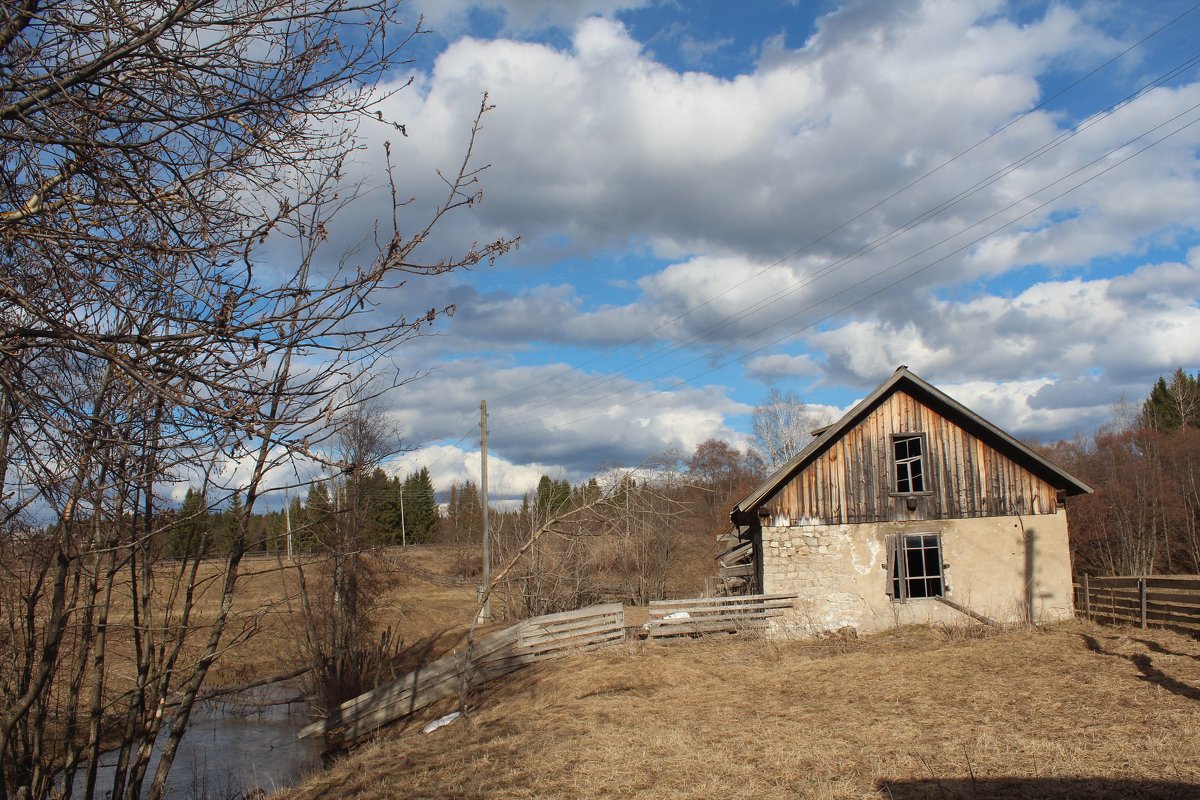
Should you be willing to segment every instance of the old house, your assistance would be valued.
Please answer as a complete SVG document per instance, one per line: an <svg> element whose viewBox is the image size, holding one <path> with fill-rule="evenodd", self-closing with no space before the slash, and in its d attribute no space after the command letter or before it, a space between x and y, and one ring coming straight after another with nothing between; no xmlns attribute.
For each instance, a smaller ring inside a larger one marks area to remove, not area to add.
<svg viewBox="0 0 1200 800"><path fill-rule="evenodd" d="M998 622L1041 621L1070 617L1073 607L1065 497L1091 492L1091 488L906 369L902 367L834 424L816 432L810 445L780 468L732 510L731 547L717 559L729 593L798 594L796 608L774 622L777 634L803 636L849 628L865 632L903 624L967 621L965 615Z"/></svg>

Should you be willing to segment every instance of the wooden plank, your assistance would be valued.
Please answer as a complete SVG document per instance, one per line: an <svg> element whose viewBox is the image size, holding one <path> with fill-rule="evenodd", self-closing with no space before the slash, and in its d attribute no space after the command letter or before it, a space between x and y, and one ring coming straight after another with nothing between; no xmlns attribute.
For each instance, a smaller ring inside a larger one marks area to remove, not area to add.
<svg viewBox="0 0 1200 800"><path fill-rule="evenodd" d="M1182 618L1196 618L1200 622L1200 605L1194 604L1180 604L1156 602L1148 602L1148 612L1157 612L1174 614ZM1100 608L1115 606L1120 609L1140 611L1141 605L1138 598L1116 598L1111 601L1106 598ZM1097 605L1094 599L1093 604L1094 610Z"/></svg>
<svg viewBox="0 0 1200 800"><path fill-rule="evenodd" d="M478 668L490 668L496 665L534 663L545 660L557 658L571 652L587 652L618 644L624 641L624 630L597 636L586 642L580 642L569 647L562 647L551 650L546 650L535 648L496 654L477 664Z"/></svg>
<svg viewBox="0 0 1200 800"><path fill-rule="evenodd" d="M340 739L346 743L352 742L385 725L437 701L461 693L465 687L462 681L446 681L425 691L402 713L396 714L394 709L380 709L354 721L343 729L340 734ZM481 685L516 670L519 666L485 671L476 676L470 685Z"/></svg>
<svg viewBox="0 0 1200 800"><path fill-rule="evenodd" d="M499 652L514 652L535 649L542 651L560 649L569 649L587 641L594 637L606 635L624 630L624 625L603 624L591 627L568 636L564 635L558 636L551 635L531 637L517 643L514 647Z"/></svg>
<svg viewBox="0 0 1200 800"><path fill-rule="evenodd" d="M1119 588L1136 588L1138 578L1134 576L1102 577L1090 576L1090 582L1093 592L1100 589Z"/></svg>
<svg viewBox="0 0 1200 800"><path fill-rule="evenodd" d="M753 555L753 542L744 542L733 548L724 552L717 557L718 564L722 566L729 566L734 564L744 558Z"/></svg>
<svg viewBox="0 0 1200 800"><path fill-rule="evenodd" d="M618 621L604 621L568 632L536 634L532 633L521 638L511 650L521 650L533 647L538 647L542 649L565 648L573 646L577 641L624 630L624 620Z"/></svg>
<svg viewBox="0 0 1200 800"><path fill-rule="evenodd" d="M353 708L339 711L305 727L297 734L298 738L305 738L350 726L363 719L398 718L420 707L425 703L424 699L429 693L438 691L437 687L447 683L457 683L460 679L460 672L456 670L446 673L439 672L429 673L424 679L414 677L416 673L411 673L392 687L404 683L402 690L395 691L384 697L377 698L372 704L361 703Z"/></svg>
<svg viewBox="0 0 1200 800"><path fill-rule="evenodd" d="M602 614L623 613L623 605L619 603L608 603L610 604L597 605L571 611L561 612L529 618L521 624L543 624Z"/></svg>
<svg viewBox="0 0 1200 800"><path fill-rule="evenodd" d="M1115 619L1117 624L1138 625L1140 621L1140 616L1137 610L1131 610L1124 612L1119 608L1115 615L1106 610L1101 613L1093 612L1093 622L1108 624ZM1166 627L1185 631L1194 635L1200 631L1200 622L1196 622L1164 616L1160 618L1151 618L1148 623L1155 627Z"/></svg>
<svg viewBox="0 0 1200 800"><path fill-rule="evenodd" d="M1200 593L1194 592L1176 592L1160 589L1148 589L1146 595L1148 600L1153 603L1160 603L1173 604L1196 607L1200 607Z"/></svg>
<svg viewBox="0 0 1200 800"><path fill-rule="evenodd" d="M675 636L685 636L724 632L733 633L763 629L767 627L767 621L763 620L751 621L719 623L703 623L695 622L685 625L674 625L666 627L652 627L648 632L649 638L663 638Z"/></svg>
<svg viewBox="0 0 1200 800"><path fill-rule="evenodd" d="M669 606L676 606L692 604L699 602L712 603L724 603L735 604L760 601L760 600L795 599L800 595L791 593L783 594L768 594L748 595L725 598L697 598L653 600L648 603L648 609Z"/></svg>
<svg viewBox="0 0 1200 800"><path fill-rule="evenodd" d="M619 626L623 624L623 612L598 615L591 615L570 620L560 620L550 623L544 623L527 622L522 625L518 635L518 641L530 636L555 635L568 635L574 631L606 623Z"/></svg>
<svg viewBox="0 0 1200 800"><path fill-rule="evenodd" d="M421 681L455 673L460 669L459 661L462 656L458 653L452 653L406 675L393 683L382 686L364 693L341 704L331 716L351 716L358 707L389 701L396 697L412 691Z"/></svg>
<svg viewBox="0 0 1200 800"><path fill-rule="evenodd" d="M780 612L759 612L759 613L730 616L695 617L657 621L653 620L647 623L647 629L651 631L659 629L697 625L711 624L724 626L733 625L749 622L760 622L781 616Z"/></svg>
<svg viewBox="0 0 1200 800"><path fill-rule="evenodd" d="M719 545L724 544L735 545L742 541L737 531L736 530L723 533L716 537L716 541Z"/></svg>
<svg viewBox="0 0 1200 800"><path fill-rule="evenodd" d="M1148 576L1146 579L1148 589L1170 589L1196 591L1200 591L1200 576Z"/></svg>
<svg viewBox="0 0 1200 800"><path fill-rule="evenodd" d="M662 621L672 614L681 614L686 613L694 617L716 617L733 616L770 611L783 611L793 607L793 603L789 601L769 601L751 605L735 607L723 606L713 606L691 607L681 609L665 614L666 609L657 610L649 615L650 621Z"/></svg>
<svg viewBox="0 0 1200 800"><path fill-rule="evenodd" d="M1124 588L1098 588L1093 585L1091 591L1093 601L1109 598L1111 596L1116 598L1137 599L1137 590L1132 588L1128 589Z"/></svg>
<svg viewBox="0 0 1200 800"><path fill-rule="evenodd" d="M788 609L782 608L762 609L751 610L736 614L698 614L685 617L654 619L648 620L648 625L652 627L676 624L686 624L690 621L736 621L740 619L762 619L783 616Z"/></svg>
<svg viewBox="0 0 1200 800"><path fill-rule="evenodd" d="M794 602L794 598L788 597L779 597L777 598L758 598L745 602L738 602L744 598L729 598L729 602L719 602L722 598L703 599L691 601L688 605L656 606L651 605L647 610L650 615L657 615L682 611L692 611L713 610L717 611L730 610L735 611L741 609L750 608L766 604L778 607L790 607Z"/></svg>

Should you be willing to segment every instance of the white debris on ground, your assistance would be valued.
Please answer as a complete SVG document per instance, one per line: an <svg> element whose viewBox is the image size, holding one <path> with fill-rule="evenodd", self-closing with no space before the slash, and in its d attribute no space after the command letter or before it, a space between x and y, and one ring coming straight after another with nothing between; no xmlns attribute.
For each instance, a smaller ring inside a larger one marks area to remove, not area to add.
<svg viewBox="0 0 1200 800"><path fill-rule="evenodd" d="M686 611L677 611L664 616L663 619L666 620L691 619L690 613ZM651 625L648 621L641 626L645 630L650 630Z"/></svg>
<svg viewBox="0 0 1200 800"><path fill-rule="evenodd" d="M456 711L451 713L430 722L422 728L422 733L427 734L432 732L453 722L461 716L461 712Z"/></svg>

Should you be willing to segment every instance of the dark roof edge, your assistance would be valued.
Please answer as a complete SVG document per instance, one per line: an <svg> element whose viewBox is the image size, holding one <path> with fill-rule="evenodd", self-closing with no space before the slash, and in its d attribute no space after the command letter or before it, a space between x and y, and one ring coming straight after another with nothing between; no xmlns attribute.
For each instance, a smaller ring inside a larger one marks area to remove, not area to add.
<svg viewBox="0 0 1200 800"><path fill-rule="evenodd" d="M736 505L730 515L734 521L745 516L824 448L826 444L838 438L854 423L903 382L909 382L920 392L925 394L998 440L1003 445L1017 452L1022 460L1042 470L1059 479L1068 495L1087 494L1094 492L1091 487L916 375L902 365L892 375L824 431L799 453L779 468L750 494Z"/></svg>

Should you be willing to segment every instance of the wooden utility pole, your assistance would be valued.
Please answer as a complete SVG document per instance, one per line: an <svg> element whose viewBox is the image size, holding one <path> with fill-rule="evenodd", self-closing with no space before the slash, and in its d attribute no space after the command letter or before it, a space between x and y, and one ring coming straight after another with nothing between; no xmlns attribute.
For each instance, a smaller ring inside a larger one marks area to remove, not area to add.
<svg viewBox="0 0 1200 800"><path fill-rule="evenodd" d="M286 536L286 557L290 560L294 560L294 551L293 536L290 515L290 498L289 494L285 489L285 514Z"/></svg>
<svg viewBox="0 0 1200 800"><path fill-rule="evenodd" d="M488 490L487 416L486 400L482 400L481 405L481 502L482 538L482 560L481 595L488 590L490 582L490 550L488 516L489 499ZM490 622L491 617L490 604L490 596L484 600L480 613L479 622L484 623Z"/></svg>

